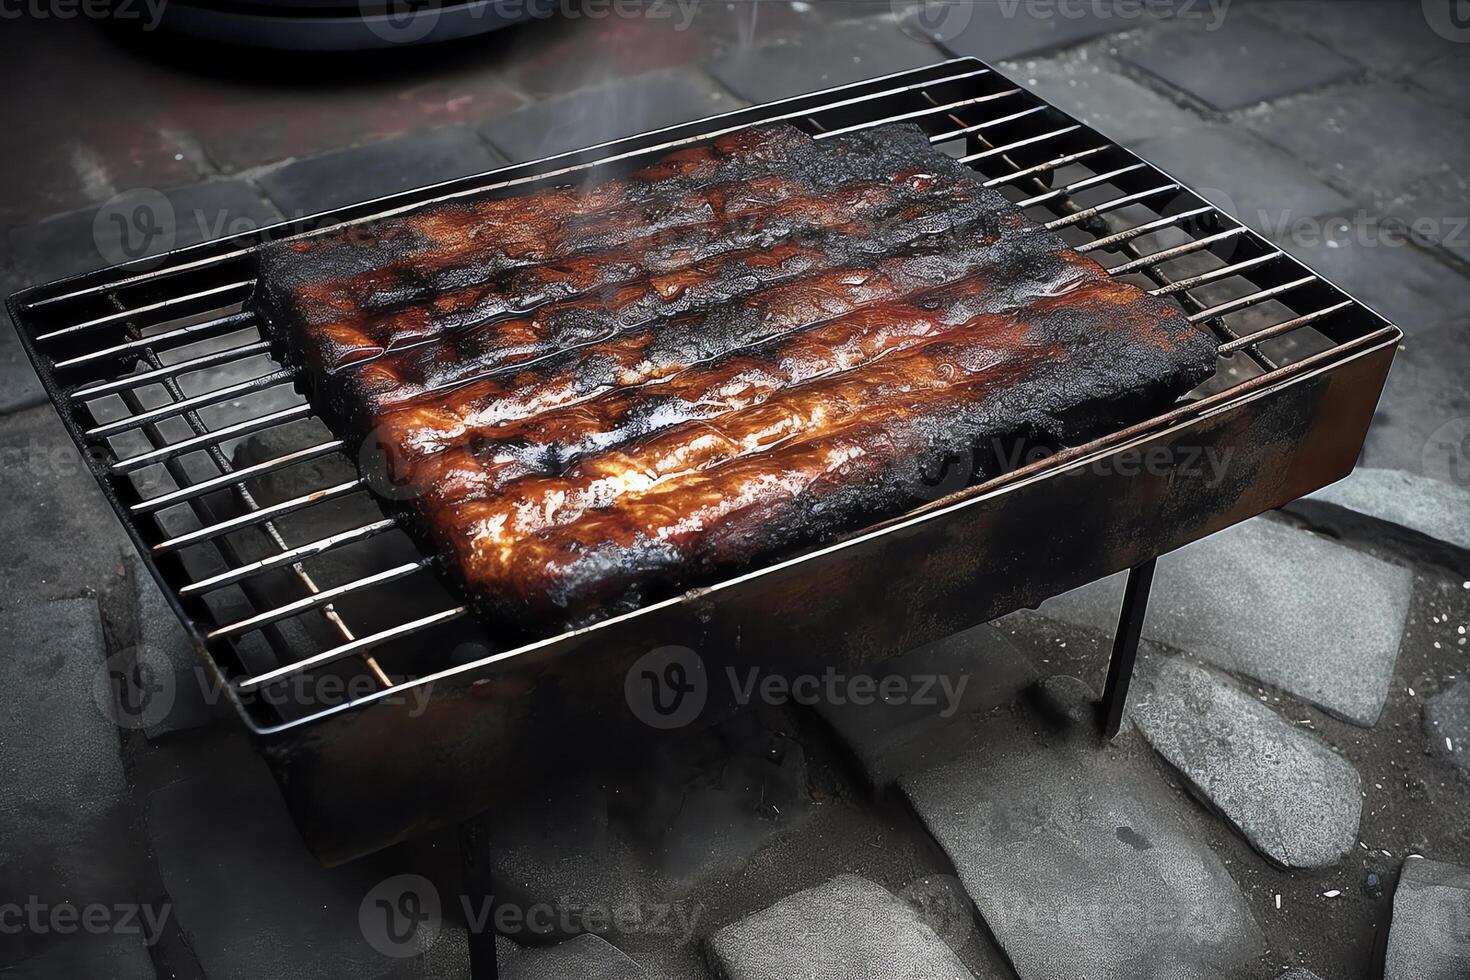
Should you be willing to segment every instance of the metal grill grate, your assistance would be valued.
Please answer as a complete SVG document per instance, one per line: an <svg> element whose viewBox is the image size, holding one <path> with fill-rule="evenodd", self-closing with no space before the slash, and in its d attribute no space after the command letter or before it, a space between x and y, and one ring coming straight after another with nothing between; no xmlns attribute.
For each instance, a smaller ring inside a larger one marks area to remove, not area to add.
<svg viewBox="0 0 1470 980"><path fill-rule="evenodd" d="M1248 391L1257 382L1381 339L1393 327L1177 181L978 62L963 60L731 114L344 210L171 254L156 268L122 267L17 294L12 309L37 368L105 490L246 719L259 732L308 722L319 709L295 709L289 698L252 698L291 678L322 671L369 679L379 692L464 664L515 655L487 647L479 628L429 571L435 559L417 553L396 523L377 509L366 481L292 385L293 374L272 357L272 341L243 305L254 289L252 248L265 238L314 233L462 194L533 187L588 168L629 166L677 147L762 121L788 120L820 138L900 121L924 126L934 144L963 161L1020 208L1110 269L1173 301L1220 338L1221 370L1196 396Z"/></svg>

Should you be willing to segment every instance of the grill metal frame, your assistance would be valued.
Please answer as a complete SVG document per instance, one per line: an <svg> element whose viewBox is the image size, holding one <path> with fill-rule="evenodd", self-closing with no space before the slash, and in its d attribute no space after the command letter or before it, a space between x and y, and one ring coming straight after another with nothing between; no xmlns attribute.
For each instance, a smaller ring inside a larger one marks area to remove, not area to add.
<svg viewBox="0 0 1470 980"><path fill-rule="evenodd" d="M309 845L332 864L425 829L469 818L490 805L497 764L531 753L548 761L587 753L587 739L640 730L623 700L622 673L642 651L675 642L697 648L714 671L724 664L793 665L777 648L792 630L813 631L832 646L813 661L860 664L994 617L1117 570L1149 564L1155 556L1328 484L1351 470L1402 331L1159 170L975 59L961 59L723 115L385 198L18 292L8 305L44 387L153 575L197 644L206 669L271 761ZM580 630L512 649L449 658L425 653L479 634L456 600L385 626L357 622L347 608L426 576L434 556L387 559L354 582L318 582L315 561L361 542L403 533L388 515L306 541L282 528L326 505L372 495L362 474L262 503L255 481L339 456L345 445L332 434L266 461L237 465L229 451L248 435L282 430L312 415L304 400L212 429L207 414L292 384L267 329L237 308L251 293L254 248L279 237L343 231L432 201L493 189L507 193L626 166L727 131L781 118L826 136L897 120L919 124L1020 205L1122 275L1139 276L1221 339L1221 381L1163 415L947 495L901 518L789 560ZM371 691L285 710L267 694L292 680L344 674L371 679ZM1237 454L1229 478L1211 486L1179 470L1179 460L1210 449ZM1120 462L1159 449L1174 454L1162 471L1121 478ZM265 575L283 577L299 593L283 603L254 587ZM264 362L257 376L194 387L252 358ZM308 619L330 642L309 653L289 625ZM198 348L179 361L169 351L243 333L233 349ZM1239 321L1280 304L1280 318L1242 334ZM149 474L172 485L151 495L136 481ZM207 600L222 591L233 596L227 616ZM878 563L897 570L892 584L870 570ZM405 675L401 667L427 661L436 669ZM214 501L234 501L223 517ZM200 572L201 552L216 570ZM595 643L595 660L577 654Z"/></svg>

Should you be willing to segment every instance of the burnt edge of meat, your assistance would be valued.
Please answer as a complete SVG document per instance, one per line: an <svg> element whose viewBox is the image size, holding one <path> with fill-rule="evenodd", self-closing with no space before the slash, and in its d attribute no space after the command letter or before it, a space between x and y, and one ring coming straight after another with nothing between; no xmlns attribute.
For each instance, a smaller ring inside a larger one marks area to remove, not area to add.
<svg viewBox="0 0 1470 980"><path fill-rule="evenodd" d="M1167 344L1121 344L1105 358L1092 351L1087 378L1067 377L1066 363L1012 389L995 390L974 404L950 405L909 422L904 438L917 447L913 453L890 460L882 478L836 489L819 499L796 499L763 539L732 540L729 528L713 528L700 559L676 568L661 567L654 550L641 546L593 548L561 582L552 584L551 609L534 618L466 585L453 560L445 563L458 590L502 634L530 640L556 629L582 625L709 582L756 561L775 561L817 547L927 501L922 488L956 459L970 460L970 484L1004 469L1001 447L1058 446L1078 442L1160 411L1209 376L1215 365L1215 343L1168 305L1138 292L1138 304L1148 309ZM820 143L808 140L819 160L810 162L811 173L835 186L852 179L852 160L870 154L883 159L868 172L920 168L975 185L979 199L1030 233L1034 247L1061 252L1065 244L1025 218L997 193L980 185L966 168L932 149L923 133L912 127L888 127ZM343 244L331 242L320 265L311 248L285 255L280 245L262 259L259 302L289 363L304 363L302 335L311 328L297 320L288 300L293 286L344 271L369 270L415 242L392 219L381 242L359 237L349 259L332 252ZM316 408L337 432L355 446L370 418L354 412L350 403L325 404L304 375ZM622 580L628 583L593 609L576 608L583 582ZM411 502L392 506L411 517L411 526L420 541L434 544L435 529L426 525L420 509ZM637 200L656 208L657 181L637 190ZM1085 311L1059 310L1056 317L1081 317L1080 329L1087 330ZM676 194L688 188L674 177L661 185ZM1081 379L1092 386L1084 398L1072 393ZM1017 247L1013 266L1031 250Z"/></svg>

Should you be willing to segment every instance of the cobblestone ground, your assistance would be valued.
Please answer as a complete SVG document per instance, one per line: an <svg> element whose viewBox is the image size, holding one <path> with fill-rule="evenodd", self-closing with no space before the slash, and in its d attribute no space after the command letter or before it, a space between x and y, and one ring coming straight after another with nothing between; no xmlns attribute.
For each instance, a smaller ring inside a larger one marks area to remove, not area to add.
<svg viewBox="0 0 1470 980"><path fill-rule="evenodd" d="M178 245L623 134L959 55L978 55L1175 173L1402 325L1407 334L1357 474L1347 484L1166 560L1128 728L1115 744L1096 743L1085 706L1100 684L1117 582L1106 582L895 661L894 671L978 682L935 709L768 708L694 739L677 757L510 803L498 817L493 865L503 901L552 912L545 929L502 923L501 962L512 977L786 977L772 949L800 948L813 976L1143 977L1470 977L1470 716L1470 465L1463 459L1470 422L1469 33L1446 2L1200 2L1162 19L1155 6L977 3L914 19L909 4L764 1L676 7L673 15L563 17L444 47L307 61L126 36L58 17L7 22L0 65L9 95L0 173L0 283L11 288L111 263L121 247L108 216L162 194L178 219L160 246ZM317 866L294 833L274 784L241 735L198 702L124 729L102 708L109 660L141 645L188 673L189 655L7 330L0 341L0 528L9 558L0 572L0 634L9 685L0 712L0 976L271 977L466 976L475 908L463 906L458 837L434 834L330 872ZM370 911L432 892L443 900L430 943L392 957Z"/></svg>

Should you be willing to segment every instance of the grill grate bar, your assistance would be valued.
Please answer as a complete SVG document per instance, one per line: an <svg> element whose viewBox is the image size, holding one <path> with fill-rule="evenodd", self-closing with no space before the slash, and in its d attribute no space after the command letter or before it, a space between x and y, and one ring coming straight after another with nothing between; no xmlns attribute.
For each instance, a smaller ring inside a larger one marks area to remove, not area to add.
<svg viewBox="0 0 1470 980"><path fill-rule="evenodd" d="M372 587L397 581L430 566L428 559L404 564L365 577L346 584L329 588L317 593L218 628L207 634L207 639L215 640L243 634L291 617Z"/></svg>
<svg viewBox="0 0 1470 980"><path fill-rule="evenodd" d="M311 413L309 405L303 404L219 428L176 443L161 446L154 450L117 460L111 465L110 470L114 475L125 475L179 456L220 444L225 441L250 435L291 422L309 418Z"/></svg>
<svg viewBox="0 0 1470 980"><path fill-rule="evenodd" d="M192 342L226 334L250 325L254 319L253 313L245 310L235 313L105 348L53 363L53 367L58 370L74 367L94 361L139 354L158 349L162 343L177 340Z"/></svg>
<svg viewBox="0 0 1470 980"><path fill-rule="evenodd" d="M824 131L813 136L818 140L886 125L954 111L962 108L990 102L1020 94L1025 90L1018 88L1013 88L1004 91L933 106L884 118L877 122L870 121Z"/></svg>
<svg viewBox="0 0 1470 980"><path fill-rule="evenodd" d="M1073 213L1046 223L1044 227L1050 230L1066 227L1161 194L1182 189L1179 184L1171 182L1151 189L1130 194Z"/></svg>
<svg viewBox="0 0 1470 980"><path fill-rule="evenodd" d="M984 181L985 187L995 187L1011 181L1044 173L1082 160L1100 153L1109 152L1113 147L1104 145L1064 155L1030 167Z"/></svg>
<svg viewBox="0 0 1470 980"><path fill-rule="evenodd" d="M1331 306L1264 328L1221 345L1220 352L1223 356L1228 356L1262 342L1282 335L1354 306L1353 300L1344 300Z"/></svg>
<svg viewBox="0 0 1470 980"><path fill-rule="evenodd" d="M1124 273L1154 266L1185 255L1204 250L1217 243L1244 234L1247 230L1243 226L1227 230L1177 246L1146 255L1114 268L1113 273Z"/></svg>
<svg viewBox="0 0 1470 980"><path fill-rule="evenodd" d="M370 647L405 637L460 618L470 612L467 606L458 606L410 621L320 652L295 663L240 680L235 687L242 691L249 691L269 684L275 681L339 661Z"/></svg>
<svg viewBox="0 0 1470 980"><path fill-rule="evenodd" d="M1279 250L1271 253L1244 260L1240 262L1213 270L1151 290L1150 294L1154 296L1170 295L1221 279L1237 275L1243 271L1278 260L1284 256Z"/></svg>
<svg viewBox="0 0 1470 980"><path fill-rule="evenodd" d="M1038 106L1013 113L1009 115L971 125L955 130L930 136L931 145L946 142L960 137L977 133L985 129L1004 124L1039 113L1049 111L1047 106Z"/></svg>
<svg viewBox="0 0 1470 980"><path fill-rule="evenodd" d="M226 571L183 586L180 590L180 595L195 595L217 590L263 573L313 557L354 542L366 539L397 527L397 521L387 518L321 538L262 559L232 568Z"/></svg>
<svg viewBox="0 0 1470 980"><path fill-rule="evenodd" d="M267 340L207 354L108 382L102 382L76 390L69 396L75 401L85 401L116 393L126 389L137 389L166 378L174 378L203 369L218 366L269 352L271 345Z"/></svg>
<svg viewBox="0 0 1470 980"><path fill-rule="evenodd" d="M1126 243L1135 238L1171 227L1194 218L1211 214L1215 208L1207 205L1146 222L1135 227L1114 233L1094 241L1077 246L1079 252L1085 253L1100 249L1108 250Z"/></svg>
<svg viewBox="0 0 1470 980"><path fill-rule="evenodd" d="M1316 277L1311 275L1225 302L1190 315L1189 320L1194 323L1212 319L1250 307L1274 298L1292 290L1319 281Z"/></svg>
<svg viewBox="0 0 1470 980"><path fill-rule="evenodd" d="M277 517L303 509L314 504L337 498L362 488L365 484L361 477L346 482L253 510L245 514L196 529L160 542L152 547L155 553L167 553L229 533L272 520ZM232 481L235 486L244 489L240 481Z"/></svg>
<svg viewBox="0 0 1470 980"><path fill-rule="evenodd" d="M1018 207L1025 208L1066 196L1074 192L1104 183L1118 176L1146 168L1148 164L1139 163L1095 175L1072 183L1060 188L1016 202Z"/></svg>
<svg viewBox="0 0 1470 980"><path fill-rule="evenodd" d="M248 299L255 282L251 279L217 287L132 308L122 310L37 336L36 341L43 342L67 337L103 326L135 318L141 315L161 312L168 314L165 319L185 315L178 312L180 307L198 307L208 309Z"/></svg>
<svg viewBox="0 0 1470 980"><path fill-rule="evenodd" d="M134 429L146 424L150 424L249 394L288 383L294 378L295 372L289 369L281 369L260 377L184 398L176 402L145 411L140 414L102 424L86 431L85 435L92 439L103 439Z"/></svg>
<svg viewBox="0 0 1470 980"><path fill-rule="evenodd" d="M1082 128L1080 124L1065 127L1043 134L1017 140L1005 145L991 148L958 158L960 162L968 164L1000 155L1076 132ZM946 138L952 138L961 134L955 133Z"/></svg>
<svg viewBox="0 0 1470 980"><path fill-rule="evenodd" d="M228 472L134 504L130 507L130 511L140 515L150 513L197 497L228 488L236 484L243 486L247 481L294 464L326 456L343 449L346 445L343 440L334 439L272 459Z"/></svg>

